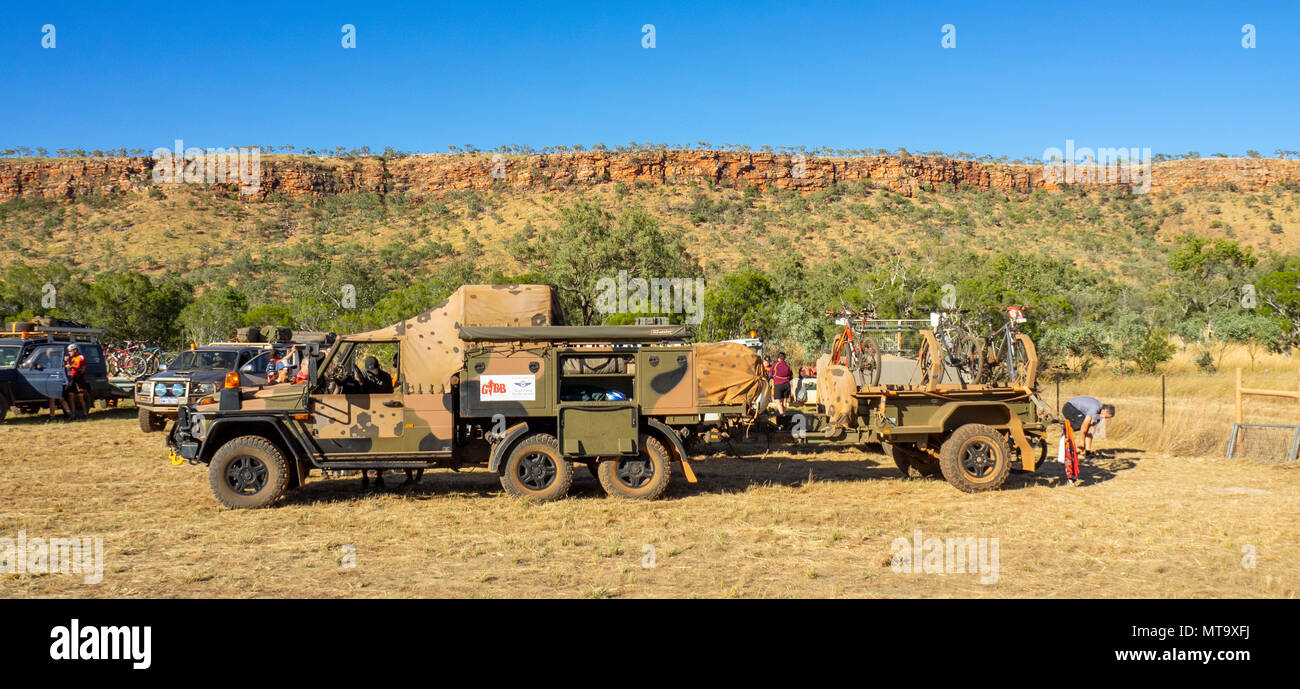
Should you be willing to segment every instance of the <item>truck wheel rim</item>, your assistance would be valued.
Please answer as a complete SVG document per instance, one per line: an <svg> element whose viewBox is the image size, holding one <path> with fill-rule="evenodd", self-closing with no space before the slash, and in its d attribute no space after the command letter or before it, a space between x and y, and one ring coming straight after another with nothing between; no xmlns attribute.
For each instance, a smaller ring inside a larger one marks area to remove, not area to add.
<svg viewBox="0 0 1300 689"><path fill-rule="evenodd" d="M983 440L975 440L966 444L962 451L961 464L963 471L974 480L982 480L992 475L998 463L998 456L997 451L991 443Z"/></svg>
<svg viewBox="0 0 1300 689"><path fill-rule="evenodd" d="M227 483L232 490L241 495L251 495L255 494L264 488L267 482L267 467L260 459L249 456L241 456L232 461L226 472Z"/></svg>
<svg viewBox="0 0 1300 689"><path fill-rule="evenodd" d="M654 476L654 469L652 463L646 459L636 458L638 459L629 459L619 460L615 473L620 482L631 488L641 488L652 480Z"/></svg>
<svg viewBox="0 0 1300 689"><path fill-rule="evenodd" d="M530 490L538 491L544 489L553 481L556 474L556 467L554 461L545 454L538 452L531 452L524 456L520 462L517 474L521 483Z"/></svg>

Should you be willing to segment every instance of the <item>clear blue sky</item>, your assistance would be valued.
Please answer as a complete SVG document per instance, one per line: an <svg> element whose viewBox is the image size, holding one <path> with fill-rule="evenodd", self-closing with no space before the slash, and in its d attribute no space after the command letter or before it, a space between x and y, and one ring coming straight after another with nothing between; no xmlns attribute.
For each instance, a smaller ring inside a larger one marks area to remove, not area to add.
<svg viewBox="0 0 1300 689"><path fill-rule="evenodd" d="M494 3L384 2L90 2L32 3L6 0L0 12L0 147L157 148L180 138L189 146L271 145L370 147L441 152L449 145L544 145L644 142L873 147L1035 156L1072 138L1081 147L1137 146L1168 153L1300 149L1300 3L1118 2L1057 3L673 2ZM357 28L357 48L341 48L342 24ZM1243 49L1241 26L1255 25L1257 48ZM956 26L956 49L941 48L944 24ZM55 25L56 49L41 48L44 24ZM642 25L654 24L656 48L642 48Z"/></svg>

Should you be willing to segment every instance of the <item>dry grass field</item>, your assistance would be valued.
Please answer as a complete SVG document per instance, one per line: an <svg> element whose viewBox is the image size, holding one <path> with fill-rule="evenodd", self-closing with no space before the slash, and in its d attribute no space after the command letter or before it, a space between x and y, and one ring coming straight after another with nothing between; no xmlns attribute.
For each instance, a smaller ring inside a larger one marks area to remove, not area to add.
<svg viewBox="0 0 1300 689"><path fill-rule="evenodd" d="M1118 404L1119 413L1099 447L1115 450L1113 457L1084 465L1085 486L1063 487L1061 465L1050 463L1036 475L1013 474L1002 491L968 496L938 479L900 479L890 460L873 451L796 452L790 446L748 447L749 459L717 454L694 463L701 483L689 486L679 476L663 500L647 504L610 500L580 466L571 499L544 505L523 504L502 495L495 477L484 472L430 472L419 487L399 488L400 472L391 472L388 490L363 492L356 478L313 481L270 510L228 512L209 494L206 468L168 464L160 436L139 433L132 408L95 412L90 421L70 424L20 416L0 425L0 537L102 536L106 563L102 584L87 586L77 574L0 574L0 596L181 597L520 597L1297 597L1300 585L1300 469L1260 455L1270 443L1249 443L1255 458L1221 459L1231 405L1231 359L1213 377L1184 372L1171 376L1171 410L1164 431L1159 426L1159 380L1106 376L1062 385L1063 400L1085 388ZM889 567L894 538L912 538L919 529L925 538L998 538L997 582L981 584L979 574L898 574ZM1272 388L1295 383L1295 365L1278 358L1247 381ZM1295 407L1261 402L1252 406L1259 414L1285 418ZM647 545L654 548L654 567L644 567ZM1242 566L1247 551L1255 553L1255 567ZM344 567L346 552L355 552L355 567Z"/></svg>

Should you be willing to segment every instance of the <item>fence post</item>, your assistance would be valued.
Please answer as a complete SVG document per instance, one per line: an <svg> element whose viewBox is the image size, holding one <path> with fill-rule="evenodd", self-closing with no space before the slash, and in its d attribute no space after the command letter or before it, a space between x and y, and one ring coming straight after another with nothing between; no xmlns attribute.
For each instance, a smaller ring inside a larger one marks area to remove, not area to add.
<svg viewBox="0 0 1300 689"><path fill-rule="evenodd" d="M1235 377L1235 412L1236 434L1236 442L1239 448L1243 437L1243 430L1240 426L1243 421L1242 368L1237 366Z"/></svg>

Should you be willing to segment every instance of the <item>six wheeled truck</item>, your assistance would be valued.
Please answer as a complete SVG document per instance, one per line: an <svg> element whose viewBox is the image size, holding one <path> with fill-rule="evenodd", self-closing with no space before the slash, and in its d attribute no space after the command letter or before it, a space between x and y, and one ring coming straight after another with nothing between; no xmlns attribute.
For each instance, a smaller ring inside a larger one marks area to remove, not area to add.
<svg viewBox="0 0 1300 689"><path fill-rule="evenodd" d="M387 328L338 338L319 368L309 359L308 383L221 389L215 402L182 407L167 439L173 461L208 465L209 483L217 499L232 509L267 506L316 471L485 466L511 495L534 501L556 500L568 494L575 465L586 465L610 496L652 500L665 492L676 466L689 482L696 482L683 444L705 418L745 414L765 387L760 359L741 343L689 344L684 326L565 326L553 287L536 285L470 286L421 315Z"/></svg>
<svg viewBox="0 0 1300 689"><path fill-rule="evenodd" d="M241 386L258 386L267 383L266 368L272 353L272 344L216 343L183 351L172 361L159 367L159 372L135 381L133 393L141 430L147 433L164 430L168 419L175 418L180 406L197 403L202 399L213 396L224 383L227 374L233 372L239 374Z"/></svg>
<svg viewBox="0 0 1300 689"><path fill-rule="evenodd" d="M91 400L121 397L125 394L110 383L102 346L97 338L105 331L99 329L36 325L31 323L13 323L8 331L0 331L0 423L13 407L25 413L33 413L47 406L49 400L62 398L68 381L65 373L64 359L68 345L76 343L86 359L86 381L90 391Z"/></svg>

